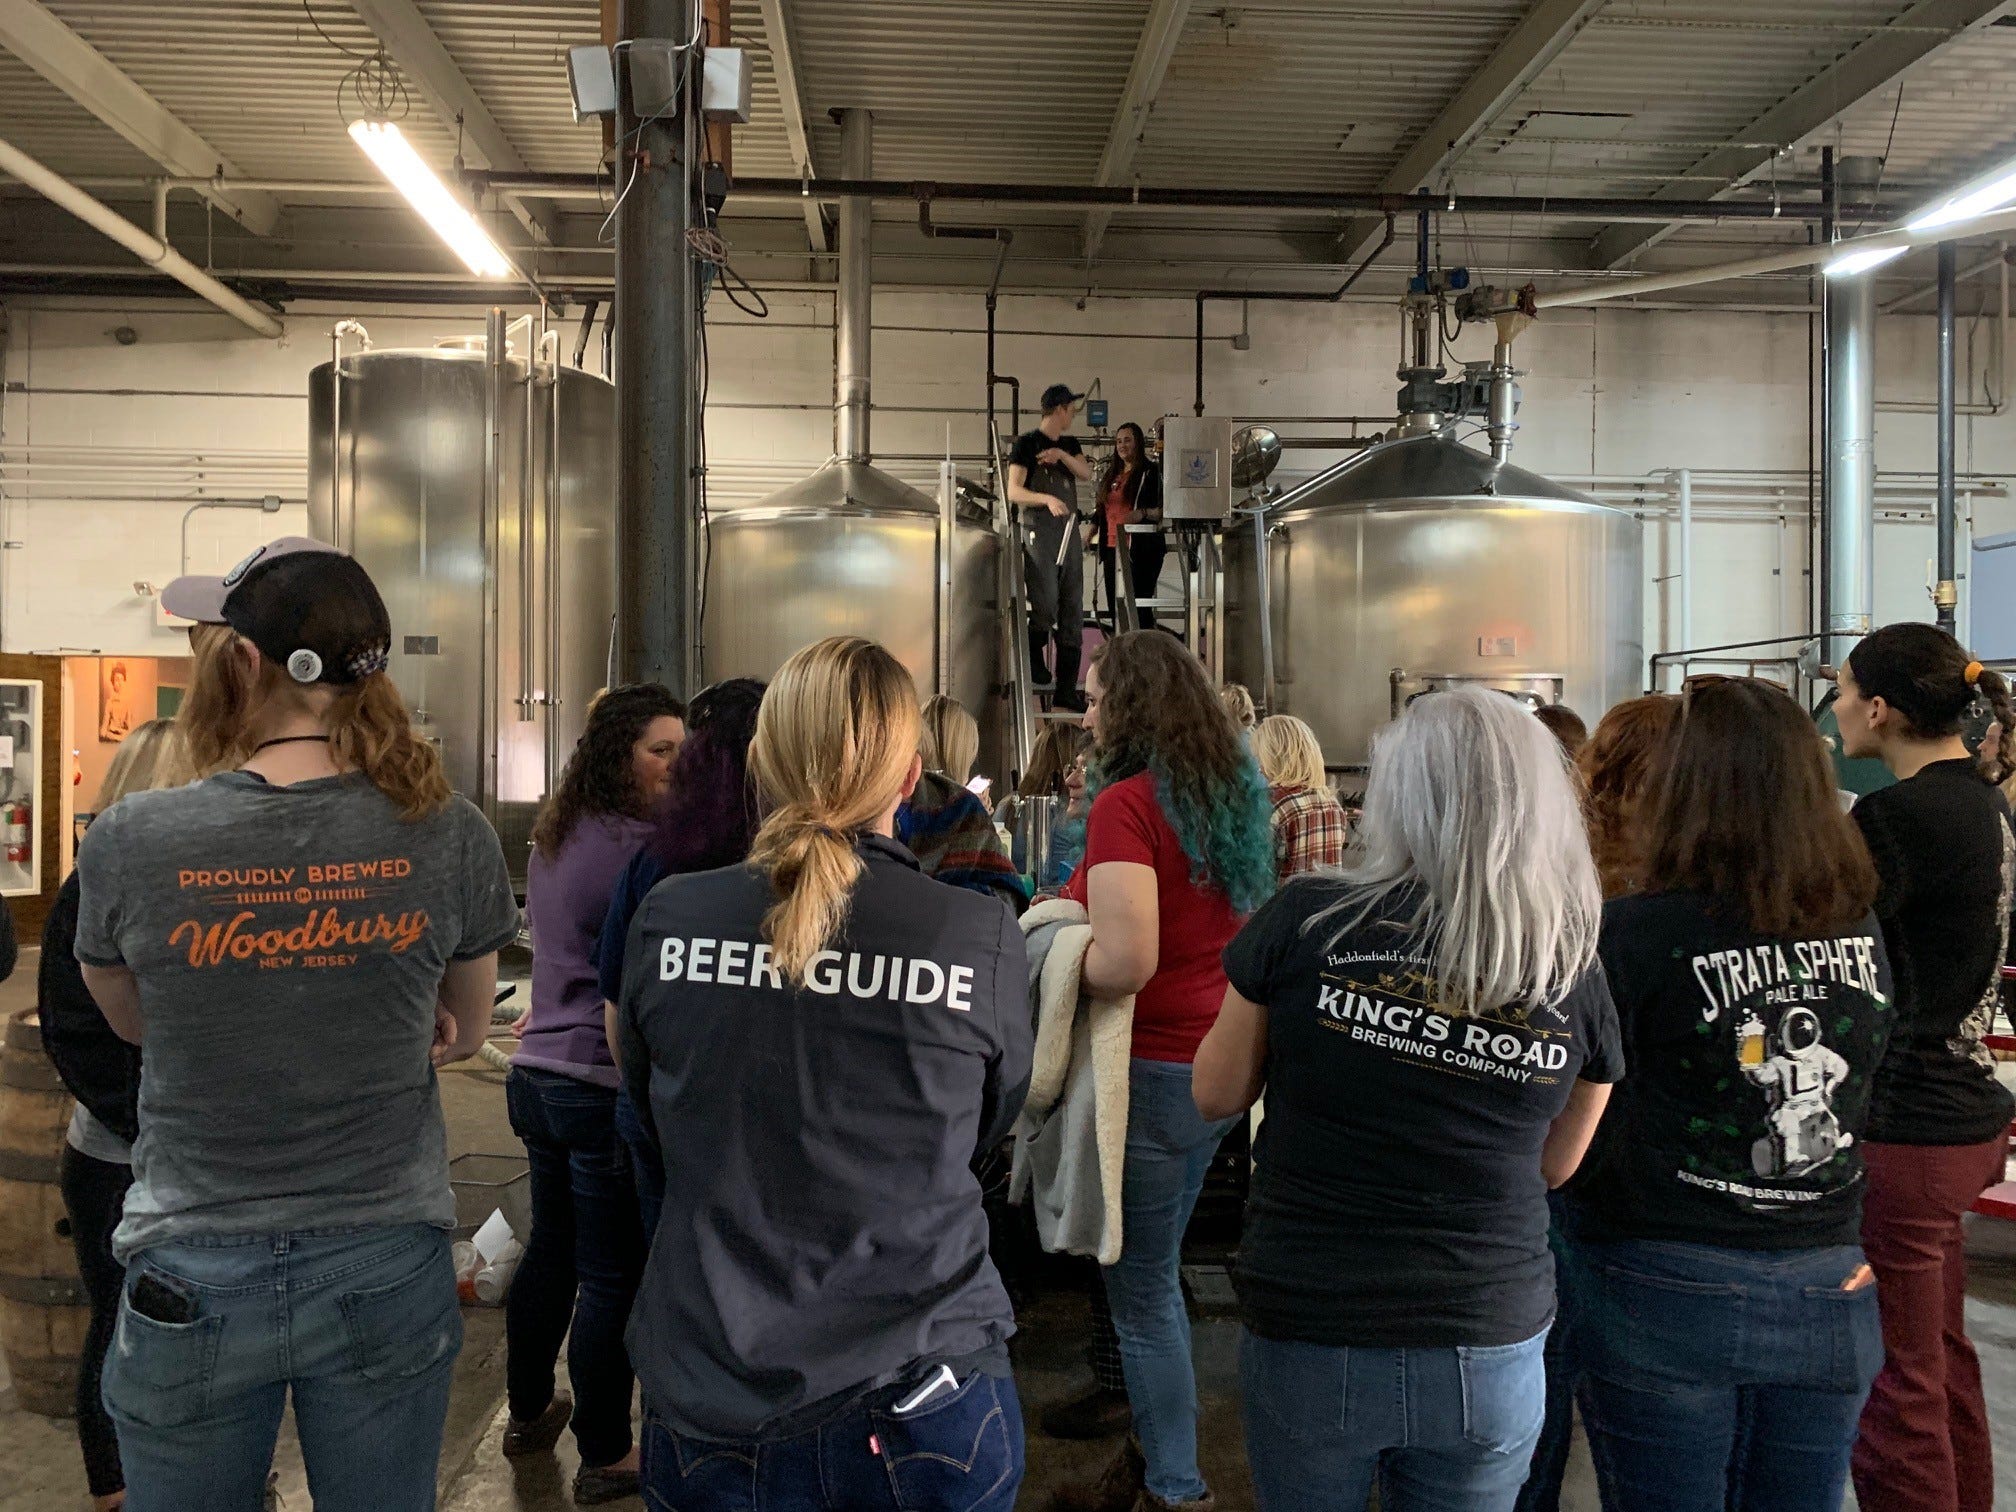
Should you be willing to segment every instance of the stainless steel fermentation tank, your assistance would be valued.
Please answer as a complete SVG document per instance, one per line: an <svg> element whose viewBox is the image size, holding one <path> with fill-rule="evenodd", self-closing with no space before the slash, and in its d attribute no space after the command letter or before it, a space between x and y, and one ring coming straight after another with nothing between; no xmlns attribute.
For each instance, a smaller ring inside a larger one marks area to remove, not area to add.
<svg viewBox="0 0 2016 1512"><path fill-rule="evenodd" d="M962 498L950 507L861 462L838 459L757 504L710 508L701 637L705 679L745 676L767 679L797 650L827 636L853 634L877 640L911 671L921 698L945 691L978 717L982 733L981 769L998 779L1006 778L999 542L990 511Z"/></svg>
<svg viewBox="0 0 2016 1512"><path fill-rule="evenodd" d="M1494 686L1534 703L1563 702L1594 721L1609 705L1642 692L1641 529L1638 520L1587 495L1472 450L1440 434L1384 442L1272 500L1264 516L1269 542L1262 578L1251 516L1236 514L1224 537L1226 677L1272 695L1270 710L1298 715L1313 727L1335 769L1366 764L1373 734L1423 691L1461 681ZM1263 637L1260 611L1263 595L1272 611Z"/></svg>
<svg viewBox="0 0 2016 1512"><path fill-rule="evenodd" d="M581 734L590 702L607 682L614 609L615 391L605 379L557 363L555 342L542 353L509 348L498 316L486 341L433 349L350 352L310 373L309 513L312 534L350 551L368 569L387 601L394 632L390 670L422 729L439 744L452 785L493 816L516 874L522 875L535 810Z"/></svg>

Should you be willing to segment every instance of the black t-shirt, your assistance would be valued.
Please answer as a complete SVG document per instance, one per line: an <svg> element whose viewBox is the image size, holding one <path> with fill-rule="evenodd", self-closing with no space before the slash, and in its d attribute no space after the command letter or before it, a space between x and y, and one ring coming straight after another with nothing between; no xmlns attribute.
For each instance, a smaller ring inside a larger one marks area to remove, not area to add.
<svg viewBox="0 0 2016 1512"><path fill-rule="evenodd" d="M1694 892L1619 898L1605 907L1600 954L1621 1023L1629 1071L1608 1108L1593 1150L1569 1189L1592 1239L1663 1239L1754 1250L1813 1248L1858 1242L1863 1179L1862 1138L1876 1072L1894 1019L1888 963L1875 916L1834 935L1761 936L1726 905Z"/></svg>
<svg viewBox="0 0 2016 1512"><path fill-rule="evenodd" d="M1877 1079L1866 1137L1884 1143L1958 1146L1995 1139L2016 1115L2010 1092L1996 1081L1993 1058L1981 1043L1999 1000L1999 967L2006 953L2016 875L2016 844L2007 803L1966 758L1931 763L1911 778L1863 797L1853 809L1882 882L1877 907L1894 974L1898 1020Z"/></svg>
<svg viewBox="0 0 2016 1512"><path fill-rule="evenodd" d="M1550 1125L1567 1105L1572 1081L1615 1082L1623 1068L1616 1014L1600 970L1592 966L1559 1006L1513 1005L1473 1018L1443 1004L1424 945L1401 930L1415 900L1400 894L1333 943L1327 922L1305 934L1304 923L1346 894L1344 883L1313 876L1293 881L1257 912L1223 955L1233 988L1267 1010L1266 1104L1235 1282L1247 1325L1264 1337L1346 1347L1496 1346L1527 1340L1546 1326L1554 1311L1554 1274L1541 1152Z"/></svg>
<svg viewBox="0 0 2016 1512"><path fill-rule="evenodd" d="M1042 453L1054 448L1073 456L1082 455L1082 448L1076 438L1068 433L1053 440L1040 429L1033 429L1019 437L1009 455L1009 466L1021 465L1027 469L1027 486L1035 491L1051 495L1075 512L1078 506L1078 479L1062 462L1042 463L1038 459Z"/></svg>

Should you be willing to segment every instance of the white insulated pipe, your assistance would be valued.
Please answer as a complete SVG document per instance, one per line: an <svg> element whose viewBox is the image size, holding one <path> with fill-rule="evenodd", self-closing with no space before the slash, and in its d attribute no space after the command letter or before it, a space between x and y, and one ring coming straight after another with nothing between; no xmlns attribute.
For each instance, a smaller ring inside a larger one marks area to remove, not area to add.
<svg viewBox="0 0 2016 1512"><path fill-rule="evenodd" d="M852 196L841 201L839 213L836 330L835 453L844 460L870 461L870 383L872 308L872 201ZM872 177L872 115L864 109L850 108L841 112L842 170L847 177Z"/></svg>
<svg viewBox="0 0 2016 1512"><path fill-rule="evenodd" d="M1827 662L1839 666L1854 643L1874 629L1875 427L1875 290L1869 278L1842 279L1830 292L1828 352L1831 414L1827 497L1824 501L1828 527L1825 579L1828 591Z"/></svg>
<svg viewBox="0 0 2016 1512"><path fill-rule="evenodd" d="M1614 300L1813 266L1852 252L1909 249L1963 239L2016 232L2016 208L1921 232L1898 230L1842 240L1829 244L1816 242L1766 256L1643 277L1608 280L1602 283L1539 293L1535 304L1542 309L1586 306Z"/></svg>
<svg viewBox="0 0 2016 1512"><path fill-rule="evenodd" d="M257 308L169 246L166 241L132 223L89 194L4 140L0 140L0 169L29 186L56 205L114 241L151 266L174 279L265 338L277 338L283 334L283 325L268 313Z"/></svg>

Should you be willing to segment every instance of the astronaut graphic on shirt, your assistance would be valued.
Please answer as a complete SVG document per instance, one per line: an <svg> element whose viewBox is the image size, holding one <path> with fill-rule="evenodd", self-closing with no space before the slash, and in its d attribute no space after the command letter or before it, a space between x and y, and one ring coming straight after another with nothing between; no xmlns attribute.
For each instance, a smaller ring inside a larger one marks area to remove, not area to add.
<svg viewBox="0 0 2016 1512"><path fill-rule="evenodd" d="M1779 1019L1772 1054L1757 1064L1742 1064L1743 1075L1769 1096L1768 1133L1752 1143L1752 1166L1759 1177L1801 1176L1819 1169L1853 1141L1853 1135L1843 1130L1832 1106L1832 1092L1849 1076L1849 1062L1824 1044L1819 1017L1808 1007L1791 1007ZM1763 1049L1765 1033L1761 1020L1750 1014L1739 1037L1740 1055L1746 1060Z"/></svg>

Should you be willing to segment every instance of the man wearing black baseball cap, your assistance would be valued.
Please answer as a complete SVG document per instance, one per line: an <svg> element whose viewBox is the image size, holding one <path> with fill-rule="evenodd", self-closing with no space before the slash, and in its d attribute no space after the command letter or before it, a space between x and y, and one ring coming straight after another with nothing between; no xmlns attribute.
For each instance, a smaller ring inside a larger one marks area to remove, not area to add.
<svg viewBox="0 0 2016 1512"><path fill-rule="evenodd" d="M1063 384L1053 384L1041 395L1042 417L1038 427L1019 437L1009 457L1007 499L1021 510L1025 525L1025 578L1031 670L1039 685L1044 682L1050 642L1055 637L1054 707L1082 712L1084 703L1078 687L1083 628L1082 546L1076 534L1079 481L1090 481L1094 474L1069 426L1081 395Z"/></svg>

